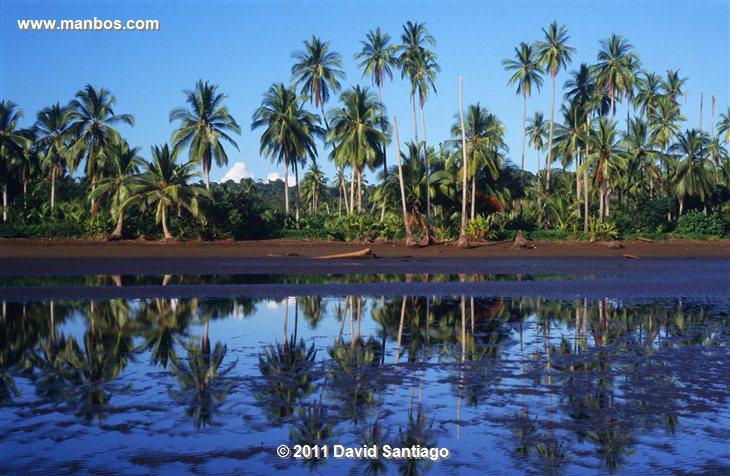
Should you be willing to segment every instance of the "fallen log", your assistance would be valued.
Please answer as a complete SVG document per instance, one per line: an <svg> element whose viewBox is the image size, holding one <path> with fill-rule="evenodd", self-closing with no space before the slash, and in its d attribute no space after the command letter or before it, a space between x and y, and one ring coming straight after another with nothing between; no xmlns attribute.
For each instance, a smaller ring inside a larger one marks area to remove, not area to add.
<svg viewBox="0 0 730 476"><path fill-rule="evenodd" d="M628 259L632 259L636 260L640 259L640 257L636 255L625 253L621 255Z"/></svg>
<svg viewBox="0 0 730 476"><path fill-rule="evenodd" d="M369 247L359 251L338 254L313 257L313 259L348 259L346 258L355 259L363 259L376 258L376 256Z"/></svg>
<svg viewBox="0 0 730 476"><path fill-rule="evenodd" d="M640 241L648 243L652 243L656 242L654 240L642 237L637 237L637 240Z"/></svg>

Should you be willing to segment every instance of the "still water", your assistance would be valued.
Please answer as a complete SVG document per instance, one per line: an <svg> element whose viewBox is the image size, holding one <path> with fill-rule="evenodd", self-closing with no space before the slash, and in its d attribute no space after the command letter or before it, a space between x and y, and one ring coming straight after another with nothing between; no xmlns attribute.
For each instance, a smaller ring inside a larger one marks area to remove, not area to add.
<svg viewBox="0 0 730 476"><path fill-rule="evenodd" d="M201 299L90 300L3 303L0 342L0 472L13 474L77 472L123 474L219 473L264 474L486 474L687 473L728 474L730 467L730 306L729 300L547 300L535 297L456 297L373 296ZM349 458L342 454L348 449L368 450L368 458ZM399 458L402 447L425 457ZM279 453L299 451L301 458L280 458Z"/></svg>

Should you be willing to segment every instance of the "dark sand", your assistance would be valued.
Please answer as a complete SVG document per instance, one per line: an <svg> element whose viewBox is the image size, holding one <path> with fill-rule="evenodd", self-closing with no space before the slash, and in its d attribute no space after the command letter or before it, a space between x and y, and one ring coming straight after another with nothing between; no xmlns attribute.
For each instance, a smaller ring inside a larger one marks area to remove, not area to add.
<svg viewBox="0 0 730 476"><path fill-rule="evenodd" d="M420 248L407 248L401 243L354 243L278 240L168 243L131 241L113 242L81 240L0 240L0 277L15 276L213 274L380 274L391 273L512 275L514 279L506 281L485 279L477 282L442 282L343 284L286 284L139 286L106 286L0 287L0 300L93 299L167 297L283 297L291 295L432 295L532 295L550 298L615 298L646 299L687 297L730 300L730 240L712 241L673 240L650 243L635 241L623 242L623 249L611 249L605 243L535 242L535 249L513 249L511 243L482 243L465 250L446 244ZM312 259L318 256L361 250L368 247L378 259ZM543 275L559 275L550 280L532 279ZM625 253L639 259L625 258Z"/></svg>

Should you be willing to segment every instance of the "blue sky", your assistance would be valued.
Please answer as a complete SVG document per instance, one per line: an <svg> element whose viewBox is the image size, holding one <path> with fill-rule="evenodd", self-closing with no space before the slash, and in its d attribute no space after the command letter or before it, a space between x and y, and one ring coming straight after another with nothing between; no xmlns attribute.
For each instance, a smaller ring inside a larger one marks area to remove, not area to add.
<svg viewBox="0 0 730 476"><path fill-rule="evenodd" d="M370 85L370 78L363 78L353 57L368 31L378 26L399 42L403 24L408 20L424 22L437 41L435 51L442 69L436 80L437 92L425 105L429 145L446 140L458 106L458 77L464 75L464 105L479 101L505 122L511 161L520 162L522 101L507 83L509 75L500 64L520 42L542 39L542 30L553 20L568 27L571 45L577 49L570 70L582 62L595 63L600 40L615 32L628 38L640 55L644 68L662 73L675 68L688 78L686 104L681 100L688 127L698 126L700 92L705 96L703 128L710 125L710 95L716 95L716 117L727 109L730 98L730 2L668 2L302 2L33 2L4 0L0 5L0 98L14 101L26 112L22 126L30 126L38 110L59 101L66 103L87 83L108 88L117 98L116 112L133 114L136 127L119 126L122 134L148 158L150 146L168 141L175 126L168 121L170 110L184 104L183 90L192 88L199 78L216 84L230 96L225 103L242 128L241 136L236 137L241 152L229 149L229 166L242 161L258 180L281 169L258 154L260 131L250 131L251 117L271 83L290 81L291 54L315 33L342 55L347 77L343 85ZM158 19L162 30L146 32L20 32L17 19L93 19ZM383 99L390 116L398 116L401 140L412 139L412 118L408 101L409 87L399 74L384 86ZM550 85L548 77L542 90L527 101L528 117L537 109L549 116ZM536 169L536 151L527 150L526 168ZM558 75L556 100L563 96L560 88L569 75L563 71ZM331 176L334 170L320 147L320 161ZM214 167L210 178L219 180L227 169ZM625 117L626 109L620 104L616 117Z"/></svg>

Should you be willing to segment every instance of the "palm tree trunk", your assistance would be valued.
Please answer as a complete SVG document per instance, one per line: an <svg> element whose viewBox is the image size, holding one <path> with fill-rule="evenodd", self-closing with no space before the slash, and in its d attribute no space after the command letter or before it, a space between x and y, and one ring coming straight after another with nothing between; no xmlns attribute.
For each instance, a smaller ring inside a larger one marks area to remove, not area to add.
<svg viewBox="0 0 730 476"><path fill-rule="evenodd" d="M588 234L588 218L589 204L588 181L588 170L587 166L589 157L589 149L590 117L588 114L586 117L586 132L585 155L583 176L584 196L584 234Z"/></svg>
<svg viewBox="0 0 730 476"><path fill-rule="evenodd" d="M7 187L7 183L6 181L3 185L3 223L6 223L8 219L8 198Z"/></svg>
<svg viewBox="0 0 730 476"><path fill-rule="evenodd" d="M57 167L55 164L52 166L51 179L51 189L50 206L51 210L53 210L55 206L55 186L57 171Z"/></svg>
<svg viewBox="0 0 730 476"><path fill-rule="evenodd" d="M417 119L415 103L415 96L413 93L411 96L411 102L413 118L414 133L415 139L415 145L419 144L418 134Z"/></svg>
<svg viewBox="0 0 730 476"><path fill-rule="evenodd" d="M552 92L551 93L551 106L550 127L549 136L548 151L548 155L546 163L546 193L550 194L550 173L552 158L552 144L553 140L554 120L555 89L555 80L557 71L551 71Z"/></svg>
<svg viewBox="0 0 730 476"><path fill-rule="evenodd" d="M285 166L284 181L285 203L285 215L289 216L289 204L288 181L288 169L289 163L288 159L285 159Z"/></svg>
<svg viewBox="0 0 730 476"><path fill-rule="evenodd" d="M476 178L476 172L472 178L471 195L471 213L470 218L473 220L475 217L475 198Z"/></svg>
<svg viewBox="0 0 730 476"><path fill-rule="evenodd" d="M358 213L362 213L362 190L361 183L362 171L358 169L357 174L357 182L358 204Z"/></svg>
<svg viewBox="0 0 730 476"><path fill-rule="evenodd" d="M167 225L167 206L165 206L162 211L162 220L163 234L165 239L170 239L174 238L172 234L170 232Z"/></svg>
<svg viewBox="0 0 730 476"><path fill-rule="evenodd" d="M295 218L297 224L299 222L300 214L300 203L298 173L298 162L296 159L293 164L294 165L295 179Z"/></svg>
<svg viewBox="0 0 730 476"><path fill-rule="evenodd" d="M520 177L521 183L522 188L524 188L524 168L525 150L526 128L526 100L527 94L523 91L523 109L522 132L522 142L521 165L521 173Z"/></svg>
<svg viewBox="0 0 730 476"><path fill-rule="evenodd" d="M404 184L400 152L400 147L398 129L397 119L394 115L393 122L394 120L394 127L396 142L396 153L398 168L400 192L401 194L402 211L403 219L406 235L406 244L411 244L408 242L412 241L412 237L407 214L406 198L405 197Z"/></svg>
<svg viewBox="0 0 730 476"><path fill-rule="evenodd" d="M355 175L356 173L355 168L353 165L351 174L350 197L350 206L349 213L354 213L355 201Z"/></svg>
<svg viewBox="0 0 730 476"><path fill-rule="evenodd" d="M609 215L610 193L610 179L606 179L605 201L605 216L608 217Z"/></svg>
<svg viewBox="0 0 730 476"><path fill-rule="evenodd" d="M123 227L123 220L124 218L123 213L120 209L118 216L118 218L116 226L114 230L111 235L111 236L116 238L117 237L121 238L122 237Z"/></svg>
<svg viewBox="0 0 730 476"><path fill-rule="evenodd" d="M209 193L210 191L210 186L209 171L210 165L211 164L207 163L204 165L204 169L206 184L206 189Z"/></svg>
<svg viewBox="0 0 730 476"><path fill-rule="evenodd" d="M580 155L576 159L575 172L576 170L576 197L578 212L578 216L580 219L581 211L580 201L581 199L581 183L579 171L580 163Z"/></svg>
<svg viewBox="0 0 730 476"><path fill-rule="evenodd" d="M423 144L423 152L425 169L426 181L426 244L429 245L432 243L431 232L431 216L430 193L430 174L427 150L426 128L424 110L424 104L421 102L420 107L424 141Z"/></svg>
<svg viewBox="0 0 730 476"><path fill-rule="evenodd" d="M25 211L27 208L27 185L28 181L24 179L23 182L23 210Z"/></svg>
<svg viewBox="0 0 730 476"><path fill-rule="evenodd" d="M468 243L466 235L467 222L466 218L467 210L467 164L466 141L465 123L463 109L463 77L460 75L459 88L460 116L460 120L462 140L462 203L461 230L459 242L459 246L468 246Z"/></svg>
<svg viewBox="0 0 730 476"><path fill-rule="evenodd" d="M91 180L91 196L92 194L92 197L95 190L96 174L96 170L92 171ZM95 206L96 204L96 200L92 198L91 201L91 206L90 210L92 214L93 215L96 208Z"/></svg>
<svg viewBox="0 0 730 476"><path fill-rule="evenodd" d="M538 188L538 192L540 189L540 182L539 177L541 160L540 154L541 150L539 147L537 150L537 164L536 181Z"/></svg>

